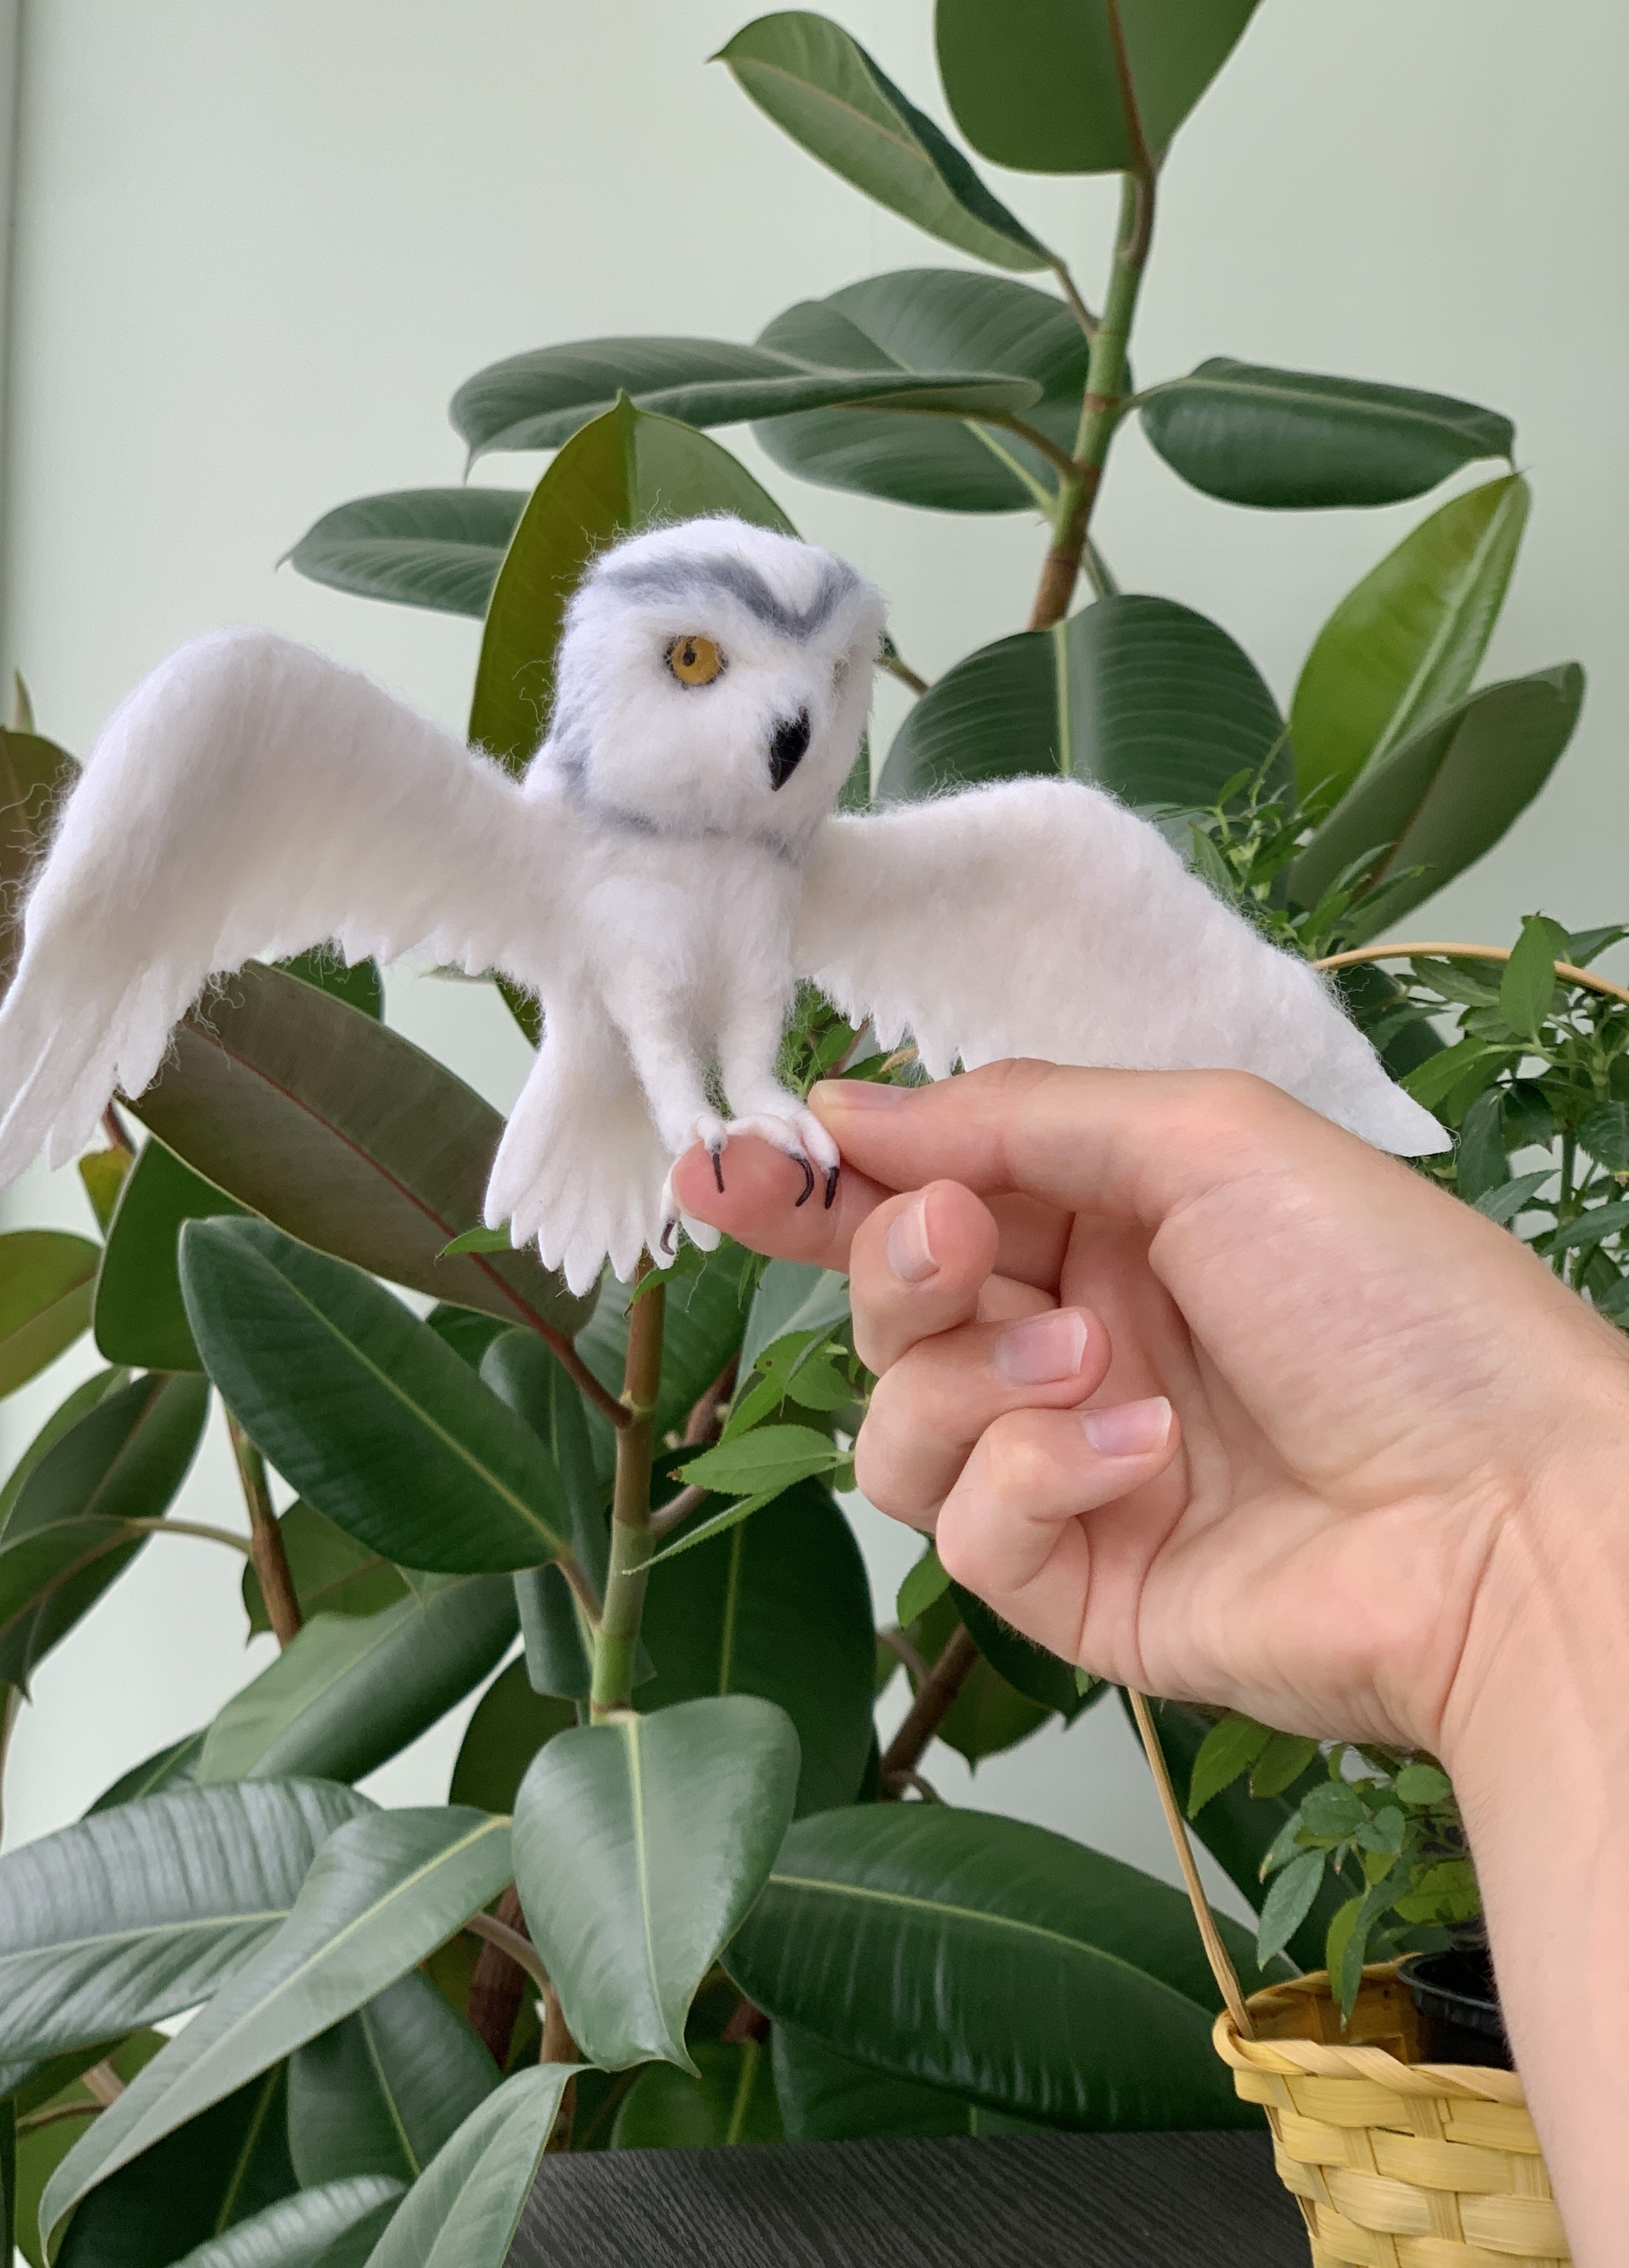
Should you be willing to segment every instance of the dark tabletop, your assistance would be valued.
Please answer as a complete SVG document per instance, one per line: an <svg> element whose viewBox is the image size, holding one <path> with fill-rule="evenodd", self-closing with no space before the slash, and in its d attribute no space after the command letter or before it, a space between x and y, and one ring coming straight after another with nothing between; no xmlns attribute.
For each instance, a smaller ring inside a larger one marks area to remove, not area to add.
<svg viewBox="0 0 1629 2268"><path fill-rule="evenodd" d="M1276 2180L1264 2134L1004 2137L565 2154L544 2160L506 2268L995 2268L1008 2261L1025 2268L1308 2268L1309 2250L1300 2213Z"/></svg>

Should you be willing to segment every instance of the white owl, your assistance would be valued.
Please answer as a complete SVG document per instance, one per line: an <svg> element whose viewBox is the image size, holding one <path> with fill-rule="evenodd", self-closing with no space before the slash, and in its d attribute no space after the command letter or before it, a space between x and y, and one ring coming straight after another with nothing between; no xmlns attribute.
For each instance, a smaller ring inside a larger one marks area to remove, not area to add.
<svg viewBox="0 0 1629 2268"><path fill-rule="evenodd" d="M1158 830L1096 788L1032 778L861 815L834 814L864 731L884 614L878 592L832 554L726 517L646 533L602 555L573 598L557 663L550 730L520 780L358 674L265 631L232 630L197 638L152 672L103 728L26 902L21 961L0 1014L0 1186L44 1149L54 1165L84 1147L114 1089L137 1095L159 1069L173 1027L214 976L333 940L350 961L424 950L472 974L498 968L540 998L546 1035L492 1164L486 1214L586 1291L608 1257L619 1277L672 1241L671 1162L698 1139L720 1160L732 1134L759 1133L803 1167L802 1203L823 1179L829 1203L840 1162L829 1134L777 1077L778 1048L798 979L808 977L888 1047L910 1032L930 1075L1015 1054L1119 1067L1251 1070L1380 1146L1414 1154L1446 1146L1437 1123L1395 1086L1310 967L1271 946L1187 872Z"/></svg>

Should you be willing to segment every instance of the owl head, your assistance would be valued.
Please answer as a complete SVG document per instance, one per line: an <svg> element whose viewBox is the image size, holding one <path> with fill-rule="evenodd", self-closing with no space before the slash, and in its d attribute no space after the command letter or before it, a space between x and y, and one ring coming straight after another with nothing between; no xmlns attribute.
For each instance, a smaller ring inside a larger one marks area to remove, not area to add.
<svg viewBox="0 0 1629 2268"><path fill-rule="evenodd" d="M667 836L754 836L796 850L831 810L859 751L884 619L881 595L845 562L822 549L728 516L682 521L631 539L601 556L571 602L557 666L557 696L549 738L538 756L591 811Z"/></svg>

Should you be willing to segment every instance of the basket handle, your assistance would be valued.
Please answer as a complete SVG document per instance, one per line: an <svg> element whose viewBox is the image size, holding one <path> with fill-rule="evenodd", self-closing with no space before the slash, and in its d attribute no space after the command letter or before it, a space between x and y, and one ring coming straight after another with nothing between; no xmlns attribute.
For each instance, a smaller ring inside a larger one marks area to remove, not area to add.
<svg viewBox="0 0 1629 2268"><path fill-rule="evenodd" d="M1212 1973L1239 2036L1249 2040L1257 2036L1237 1977L1206 1897L1146 1697L1128 1686L1127 1697L1146 1752Z"/></svg>

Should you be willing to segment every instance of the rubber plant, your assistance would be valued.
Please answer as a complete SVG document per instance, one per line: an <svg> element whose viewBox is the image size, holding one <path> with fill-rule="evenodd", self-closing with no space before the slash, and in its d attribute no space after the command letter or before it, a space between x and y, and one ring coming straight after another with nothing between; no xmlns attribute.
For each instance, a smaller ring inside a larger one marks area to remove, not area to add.
<svg viewBox="0 0 1629 2268"><path fill-rule="evenodd" d="M104 1364L62 1403L0 1492L0 1668L10 1727L38 1667L140 1553L183 1531L243 1554L247 1624L277 1649L204 1727L127 1771L77 1823L0 1859L0 2169L7 2223L32 2262L151 2264L501 2264L544 2152L999 2129L1213 2126L1249 2119L1208 2049L1213 1990L1180 1893L1059 1833L932 1799L935 1739L976 1763L1102 1703L1102 1688L1015 1637L925 1557L878 1631L847 1491L869 1382L853 1356L844 1281L730 1248L582 1300L476 1226L498 1118L450 1071L382 1021L379 973L316 959L249 971L186 1026L156 1086L109 1113L107 1145L83 1159L87 1233L18 1229L0 1239L0 1389L12 1391L91 1331ZM892 646L883 663L918 698L873 771L878 797L1024 771L1075 771L1159 814L1204 873L1296 950L1331 957L1393 1065L1465 1136L1444 1178L1538 1241L1588 1296L1622 1314L1629 1132L1624 996L1575 970L1618 937L1529 924L1507 966L1433 944L1385 974L1395 924L1488 848L1537 792L1569 740L1582 696L1577 665L1477 684L1529 505L1507 417L1411 385L1211 359L1187 373L1131 376L1134 327L1171 139L1248 27L1255 0L937 0L938 54L949 113L974 152L1018 171L1120 176L1102 312L952 139L835 22L797 11L749 23L717 59L770 120L842 177L962 257L866 279L772 314L755 342L640 336L541 346L469 379L451 412L470 453L552 452L534 490L427 489L341 504L295 545L296 568L344 592L481 618L470 735L517 769L536 744L563 608L586 557L649 519L725 508L783 527L787 512L705 429L746 423L786 472L925 511L1034 514L1041 526L1033 602L930 686ZM1133 419L1176 478L1246 509L1364 509L1457 483L1317 629L1286 714L1227 630L1165 595L1120 592L1094 525L1119 436ZM1265 1738L1198 1809L1199 1833L1254 1904L1272 1846L1327 1765ZM74 766L22 716L0 742L0 884L19 879ZM479 1689L444 1806L383 1809L356 1784ZM811 996L786 1040L790 1074L911 1078ZM211 1403L232 1430L245 1505L205 1522L172 1512ZM1316 1963L1346 1884L1302 1866L1294 1926L1270 1931L1272 1961ZM1185 1793L1207 1720L1168 1705L1161 1733Z"/></svg>

